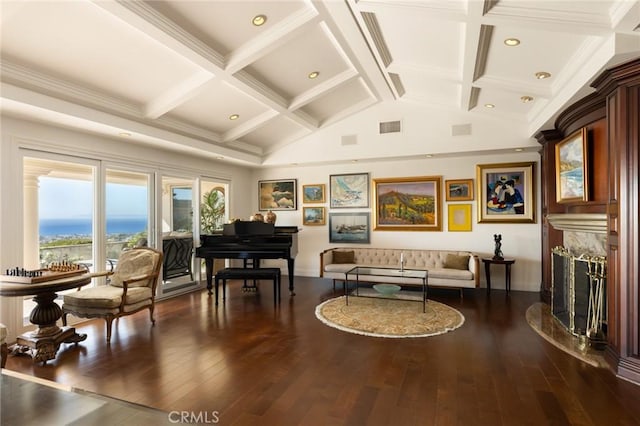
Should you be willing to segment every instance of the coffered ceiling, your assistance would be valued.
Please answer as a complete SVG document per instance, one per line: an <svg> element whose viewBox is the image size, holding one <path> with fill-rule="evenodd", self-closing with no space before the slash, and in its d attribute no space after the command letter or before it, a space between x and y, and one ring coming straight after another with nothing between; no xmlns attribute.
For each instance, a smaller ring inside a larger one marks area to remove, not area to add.
<svg viewBox="0 0 640 426"><path fill-rule="evenodd" d="M588 83L605 67L640 55L640 2L627 0L579 1L470 0L196 1L1 1L2 113L118 137L122 134L133 142L157 144L174 149L259 167L266 156L277 152L339 122L350 119L381 102L444 110L520 124L527 138L551 123L559 110L589 92ZM261 14L266 19L263 25L255 26L251 20ZM517 47L504 44L507 38L519 39ZM536 79L537 72L550 73L550 78Z"/></svg>

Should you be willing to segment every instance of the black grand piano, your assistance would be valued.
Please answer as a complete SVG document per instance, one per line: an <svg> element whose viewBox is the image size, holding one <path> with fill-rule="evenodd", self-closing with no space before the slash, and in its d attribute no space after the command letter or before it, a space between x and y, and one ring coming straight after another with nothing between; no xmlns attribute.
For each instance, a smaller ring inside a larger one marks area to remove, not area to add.
<svg viewBox="0 0 640 426"><path fill-rule="evenodd" d="M204 234L200 236L200 246L196 248L196 257L205 259L207 287L211 291L213 275L213 259L252 259L255 266L259 264L260 259L287 259L290 295L294 295L294 260L298 250L297 243L298 228L294 226L278 226L268 223L253 221L236 221L230 224L225 224L222 234Z"/></svg>

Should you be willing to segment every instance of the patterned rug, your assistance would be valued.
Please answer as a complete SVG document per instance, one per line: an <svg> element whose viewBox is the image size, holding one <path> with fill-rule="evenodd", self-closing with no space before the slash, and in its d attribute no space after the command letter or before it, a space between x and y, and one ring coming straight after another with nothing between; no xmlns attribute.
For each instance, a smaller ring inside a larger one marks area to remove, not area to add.
<svg viewBox="0 0 640 426"><path fill-rule="evenodd" d="M316 317L326 325L344 331L368 336L394 338L424 337L442 334L456 329L463 325L465 318L459 311L444 304L431 300L427 300L426 313L422 312L423 305L420 301L410 300L403 300L402 296L397 296L394 300L366 297L349 297L349 306L345 302L345 295L324 302L316 307Z"/></svg>

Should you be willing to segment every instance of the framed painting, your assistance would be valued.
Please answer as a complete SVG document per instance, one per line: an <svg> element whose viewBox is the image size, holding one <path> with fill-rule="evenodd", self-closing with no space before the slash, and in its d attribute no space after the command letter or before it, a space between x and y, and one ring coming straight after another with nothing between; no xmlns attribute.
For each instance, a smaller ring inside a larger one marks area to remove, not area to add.
<svg viewBox="0 0 640 426"><path fill-rule="evenodd" d="M555 147L555 166L556 194L557 202L561 203L579 201L588 201L588 171L587 167L588 161L587 129L583 128L557 144Z"/></svg>
<svg viewBox="0 0 640 426"><path fill-rule="evenodd" d="M446 201L470 201L474 199L473 186L473 179L461 179L457 180L445 180L445 195Z"/></svg>
<svg viewBox="0 0 640 426"><path fill-rule="evenodd" d="M535 223L535 187L534 162L520 162L516 163L482 164L476 166L477 175L478 203L478 223Z"/></svg>
<svg viewBox="0 0 640 426"><path fill-rule="evenodd" d="M330 175L330 208L365 208L369 207L369 173L359 173L357 174L346 174Z"/></svg>
<svg viewBox="0 0 640 426"><path fill-rule="evenodd" d="M297 179L289 179L287 180L264 180L258 182L259 188L259 210L297 210Z"/></svg>
<svg viewBox="0 0 640 426"><path fill-rule="evenodd" d="M374 230L409 231L442 231L441 210L441 189L442 181L440 176L430 176L428 177L414 177L383 179L374 179L375 219Z"/></svg>
<svg viewBox="0 0 640 426"><path fill-rule="evenodd" d="M325 225L326 221L325 220L325 207L303 207L303 225L312 226L318 226Z"/></svg>
<svg viewBox="0 0 640 426"><path fill-rule="evenodd" d="M368 244L370 241L370 213L366 212L346 213L339 213L329 212L329 239L330 243L355 243Z"/></svg>
<svg viewBox="0 0 640 426"><path fill-rule="evenodd" d="M326 201L325 190L325 184L308 184L303 186L303 192L302 190L303 198L303 203L323 203Z"/></svg>
<svg viewBox="0 0 640 426"><path fill-rule="evenodd" d="M452 232L461 231L472 231L472 204L448 204L448 231Z"/></svg>

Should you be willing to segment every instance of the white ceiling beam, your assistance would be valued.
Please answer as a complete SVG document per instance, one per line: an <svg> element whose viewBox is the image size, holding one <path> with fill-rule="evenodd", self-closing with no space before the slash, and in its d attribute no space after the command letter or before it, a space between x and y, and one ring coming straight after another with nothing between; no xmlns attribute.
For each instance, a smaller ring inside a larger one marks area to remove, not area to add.
<svg viewBox="0 0 640 426"><path fill-rule="evenodd" d="M315 86L311 89L293 98L289 106L290 110L298 109L311 102L327 94L327 93L359 76L355 69L348 69L321 83Z"/></svg>
<svg viewBox="0 0 640 426"><path fill-rule="evenodd" d="M263 113L231 129L223 134L222 139L223 143L227 143L240 138L253 131L257 129L264 124L278 115L276 111L271 110Z"/></svg>
<svg viewBox="0 0 640 426"><path fill-rule="evenodd" d="M155 119L159 117L200 93L205 85L213 79L214 75L204 70L195 73L187 79L181 81L166 90L153 100L147 103L144 109L144 114L146 118Z"/></svg>

